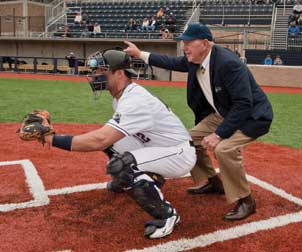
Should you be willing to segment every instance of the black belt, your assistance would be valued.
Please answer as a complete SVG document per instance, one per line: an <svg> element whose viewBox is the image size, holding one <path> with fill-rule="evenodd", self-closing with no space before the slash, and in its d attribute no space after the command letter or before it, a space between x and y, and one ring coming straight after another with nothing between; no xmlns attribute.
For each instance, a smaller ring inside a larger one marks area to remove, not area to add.
<svg viewBox="0 0 302 252"><path fill-rule="evenodd" d="M195 147L194 144L194 142L193 141L189 141L190 146Z"/></svg>

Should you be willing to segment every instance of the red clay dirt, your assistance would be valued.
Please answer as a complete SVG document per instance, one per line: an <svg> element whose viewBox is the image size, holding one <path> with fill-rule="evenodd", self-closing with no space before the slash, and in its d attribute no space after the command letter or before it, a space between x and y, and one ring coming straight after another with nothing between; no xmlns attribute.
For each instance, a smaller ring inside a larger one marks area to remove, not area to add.
<svg viewBox="0 0 302 252"><path fill-rule="evenodd" d="M28 79L51 80L59 80L75 82L86 82L87 80L85 76L75 76L65 75L35 74L13 73L1 72L0 74L0 78L19 78ZM140 84L148 86L161 86L182 87L186 87L186 82L174 82L166 81L146 80L138 80L137 82ZM297 88L277 87L265 86L261 86L261 87L265 92L270 93L289 93L294 94L298 93L301 94L302 92L302 88Z"/></svg>
<svg viewBox="0 0 302 252"><path fill-rule="evenodd" d="M253 192L257 202L257 213L247 220L233 223L225 222L220 219L230 207L226 203L223 196L193 196L186 193L186 188L192 185L190 178L179 179L167 181L163 191L165 196L177 209L181 217L181 222L173 234L166 239L151 241L143 238L143 224L150 218L132 202L126 194L114 194L105 190L97 190L66 195L50 196L50 203L45 206L22 209L0 214L1 252L21 252L59 251L70 250L74 252L121 252L133 248L142 248L169 241L185 238L189 238L242 224L285 214L301 211L301 207L257 186L252 185ZM19 125L8 123L0 125L0 130L4 144L0 145L0 162L13 160L28 159L32 161L47 190L107 181L109 178L105 173L106 156L102 152L88 153L72 153L41 145L34 142L21 142L14 132ZM298 197L302 196L302 166L301 149L295 149L256 142L247 147L245 153L245 167L249 174L277 186ZM216 251L237 252L288 252L301 252L302 223L299 223L268 231L264 231L238 239L221 243L216 243L206 248L198 248L189 252ZM9 168L5 166L0 166L0 179L3 199L0 204L23 200L27 200L28 193L24 181L24 175L19 173L17 167L11 167L14 174L6 174ZM63 133L79 134L100 127L100 125L60 124L53 124L58 133ZM18 189L6 189L4 185L12 186L11 182L6 182L12 178ZM11 193L9 199L5 192Z"/></svg>

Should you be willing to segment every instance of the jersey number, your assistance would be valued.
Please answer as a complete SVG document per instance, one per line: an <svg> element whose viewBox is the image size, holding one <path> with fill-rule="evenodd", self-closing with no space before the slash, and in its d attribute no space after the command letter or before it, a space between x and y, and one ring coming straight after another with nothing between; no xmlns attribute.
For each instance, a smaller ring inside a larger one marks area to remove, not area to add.
<svg viewBox="0 0 302 252"><path fill-rule="evenodd" d="M147 137L142 133L136 133L135 135L142 143L146 143L151 141L151 139Z"/></svg>

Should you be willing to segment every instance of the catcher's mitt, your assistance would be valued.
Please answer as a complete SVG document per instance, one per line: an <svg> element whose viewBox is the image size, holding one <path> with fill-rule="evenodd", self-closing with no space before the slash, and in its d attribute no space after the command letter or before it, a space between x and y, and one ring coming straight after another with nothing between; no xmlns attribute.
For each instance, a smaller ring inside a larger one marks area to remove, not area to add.
<svg viewBox="0 0 302 252"><path fill-rule="evenodd" d="M23 120L21 126L17 131L17 133L22 140L26 141L30 141L37 140L40 142L44 144L45 142L45 136L48 135L55 134L55 129L51 126L50 121L50 114L48 111L44 110L34 110L26 115Z"/></svg>

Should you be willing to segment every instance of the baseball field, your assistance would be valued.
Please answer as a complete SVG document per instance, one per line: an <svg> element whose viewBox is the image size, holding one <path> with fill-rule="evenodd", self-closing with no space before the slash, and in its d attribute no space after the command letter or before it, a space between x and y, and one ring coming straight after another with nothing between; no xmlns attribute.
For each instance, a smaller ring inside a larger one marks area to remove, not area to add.
<svg viewBox="0 0 302 252"><path fill-rule="evenodd" d="M51 113L55 128L58 133L80 134L102 126L113 114L110 94L104 92L94 99L90 88L83 78L39 77L32 75L0 75L0 182L0 252L129 252L238 252L298 252L302 250L302 89L264 88L272 104L275 116L270 133L251 144L245 150L245 167L257 204L257 213L246 220L237 222L223 222L222 215L233 206L226 205L225 196L195 196L186 194L186 188L193 185L190 178L168 180L163 190L165 197L175 205L181 217L181 222L172 235L165 239L149 240L143 237L144 223L150 218L124 194L114 194L104 189L109 178L105 173L106 156L102 152L86 153L71 153L41 145L35 142L22 142L15 133L21 121L26 113L37 108L47 109ZM188 129L193 126L193 116L186 103L186 90L183 83L171 83L138 81L154 94L164 100L181 119Z"/></svg>

